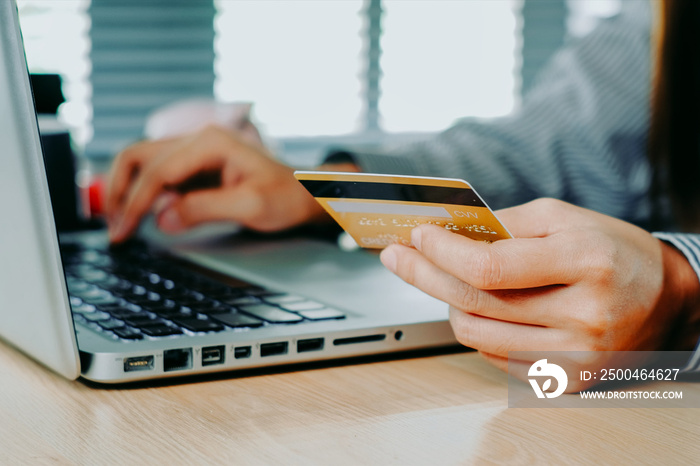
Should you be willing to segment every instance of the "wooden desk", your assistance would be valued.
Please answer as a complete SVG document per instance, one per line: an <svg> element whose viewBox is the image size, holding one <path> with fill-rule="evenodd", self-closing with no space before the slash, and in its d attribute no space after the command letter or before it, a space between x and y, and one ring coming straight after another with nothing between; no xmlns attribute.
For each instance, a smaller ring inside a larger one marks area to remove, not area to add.
<svg viewBox="0 0 700 466"><path fill-rule="evenodd" d="M461 464L484 463L546 464L582 463L587 464L696 464L700 458L700 409L507 409L507 375L483 362L475 352L272 373L253 373L240 377L143 388L99 389L60 378L0 342L0 464L128 464L133 463L184 464ZM683 383L683 390L700 390L700 384Z"/></svg>

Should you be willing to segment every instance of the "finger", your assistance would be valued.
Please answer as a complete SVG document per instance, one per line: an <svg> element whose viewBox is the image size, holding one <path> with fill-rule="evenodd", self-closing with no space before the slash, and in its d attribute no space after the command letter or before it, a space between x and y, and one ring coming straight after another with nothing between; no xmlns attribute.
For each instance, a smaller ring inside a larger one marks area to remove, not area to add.
<svg viewBox="0 0 700 466"><path fill-rule="evenodd" d="M207 222L219 221L244 222L252 216L252 211L256 210L256 201L246 194L246 190L217 188L190 192L175 199L158 215L157 222L159 228L168 233L177 233Z"/></svg>
<svg viewBox="0 0 700 466"><path fill-rule="evenodd" d="M480 354L486 361L505 372L520 380L527 380L528 376L528 371L536 359L528 360L516 359L509 357L505 357L482 351L480 351Z"/></svg>
<svg viewBox="0 0 700 466"><path fill-rule="evenodd" d="M517 238L488 243L473 240L433 225L423 225L413 229L411 238L413 243L430 261L450 274L480 289L517 289L574 283L581 280L586 248L582 243L591 239L587 236L576 232L566 235L555 235L542 238Z"/></svg>
<svg viewBox="0 0 700 466"><path fill-rule="evenodd" d="M487 361L500 369L509 373L520 379L525 379L532 364L539 359L551 357L552 353L548 351L530 351L523 353L510 352L507 356L497 355L480 350L480 355ZM555 354L558 356L562 353L560 351Z"/></svg>
<svg viewBox="0 0 700 466"><path fill-rule="evenodd" d="M583 209L555 199L542 198L524 204L499 210L495 212L498 218L516 238L532 238L550 236L571 227L574 222L580 224L583 218L580 214Z"/></svg>
<svg viewBox="0 0 700 466"><path fill-rule="evenodd" d="M559 326L568 313L551 311L559 309L561 300L567 300L568 289L560 287L545 287L517 290L481 290L462 281L435 265L416 250L404 246L394 245L385 249L380 257L384 264L405 281L453 307L474 314L494 319L530 325L549 326Z"/></svg>
<svg viewBox="0 0 700 466"><path fill-rule="evenodd" d="M575 393L589 388L599 382L595 380L586 381L572 377L570 376L578 373L583 370L589 370L593 367L601 367L599 366L591 366L591 362L582 364L567 357L571 354L576 355L577 352L568 351L564 352L560 351L553 352L547 351L543 352L511 353L508 358L481 351L480 354L487 362L506 372L511 376L522 381L526 381L531 380L532 375L530 371L534 363L542 359L549 359L554 358L554 363L562 368L568 376L568 380L564 393ZM640 366L628 366L632 369ZM627 367L625 366L614 366L617 367Z"/></svg>
<svg viewBox="0 0 700 466"><path fill-rule="evenodd" d="M209 135L205 131L202 136L191 138L171 152L162 154L145 165L133 184L124 203L120 218L112 234L112 241L117 242L121 241L130 235L137 226L142 217L149 211L155 199L167 188L175 186L196 174L205 171L220 170L224 162L225 152L235 149L235 139L228 139L233 143L229 146L224 147L220 138L205 136Z"/></svg>
<svg viewBox="0 0 700 466"><path fill-rule="evenodd" d="M465 346L503 358L507 358L510 351L555 351L565 347L563 339L564 332L558 329L502 321L474 315L450 306L450 321L457 340Z"/></svg>
<svg viewBox="0 0 700 466"><path fill-rule="evenodd" d="M146 141L137 143L124 150L116 156L111 166L105 196L105 211L108 217L115 215L124 198L126 192L134 174L145 160L163 151L168 147L176 144L176 140L153 141Z"/></svg>
<svg viewBox="0 0 700 466"><path fill-rule="evenodd" d="M509 359L489 353L482 351L478 352L486 361L505 372L508 372L508 367Z"/></svg>
<svg viewBox="0 0 700 466"><path fill-rule="evenodd" d="M387 247L380 253L380 260L387 268L409 284L414 286L434 297L453 306L463 308L463 296L472 290L476 293L480 291L451 275L425 258L419 251L402 245L395 244Z"/></svg>
<svg viewBox="0 0 700 466"><path fill-rule="evenodd" d="M134 174L142 162L140 158L134 153L127 150L117 155L111 167L105 195L105 212L109 221L111 221L123 199L128 186Z"/></svg>

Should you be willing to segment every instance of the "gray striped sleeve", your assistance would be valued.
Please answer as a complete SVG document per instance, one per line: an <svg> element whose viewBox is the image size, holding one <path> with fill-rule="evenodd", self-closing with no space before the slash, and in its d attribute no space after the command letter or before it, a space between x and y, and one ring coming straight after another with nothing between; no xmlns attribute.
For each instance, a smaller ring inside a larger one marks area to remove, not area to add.
<svg viewBox="0 0 700 466"><path fill-rule="evenodd" d="M656 237L671 244L679 250L687 259L700 280L700 235L696 234L666 233L657 233L652 234ZM683 370L685 372L700 372L700 340L696 346L694 353L687 365Z"/></svg>
<svg viewBox="0 0 700 466"><path fill-rule="evenodd" d="M646 156L646 137L649 121L650 65L650 21L647 1L633 1L624 12L604 22L585 38L570 44L557 53L517 112L507 117L489 120L465 119L433 138L380 153L355 153L355 159L365 171L372 172L454 177L464 178L472 184L492 207L499 208L522 203L540 197L554 197L639 224L644 224L651 214L648 196L650 172Z"/></svg>

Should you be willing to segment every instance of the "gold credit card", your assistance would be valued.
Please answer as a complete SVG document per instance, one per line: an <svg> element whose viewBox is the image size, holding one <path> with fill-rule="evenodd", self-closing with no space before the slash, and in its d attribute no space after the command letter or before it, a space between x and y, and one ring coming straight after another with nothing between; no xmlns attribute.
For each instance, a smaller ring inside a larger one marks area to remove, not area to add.
<svg viewBox="0 0 700 466"><path fill-rule="evenodd" d="M477 240L490 242L513 237L467 181L456 179L394 175L305 171L296 171L295 176L337 222L363 248L382 248L395 243L411 245L410 234L413 227L428 223L438 225L456 233Z"/></svg>

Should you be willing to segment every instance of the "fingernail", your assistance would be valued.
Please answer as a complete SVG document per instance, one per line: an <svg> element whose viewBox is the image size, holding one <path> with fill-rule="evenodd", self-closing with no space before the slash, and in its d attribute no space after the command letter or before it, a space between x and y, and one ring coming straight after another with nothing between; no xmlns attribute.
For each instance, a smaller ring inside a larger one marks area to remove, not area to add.
<svg viewBox="0 0 700 466"><path fill-rule="evenodd" d="M421 249L422 234L420 228L414 228L411 232L411 240L412 244L415 248L416 249L420 251Z"/></svg>
<svg viewBox="0 0 700 466"><path fill-rule="evenodd" d="M119 241L122 219L119 215L111 215L108 220L108 235L110 242L115 242Z"/></svg>
<svg viewBox="0 0 700 466"><path fill-rule="evenodd" d="M159 228L164 231L170 233L176 233L182 231L185 227L179 214L176 209L172 208L168 208L159 215L157 223Z"/></svg>
<svg viewBox="0 0 700 466"><path fill-rule="evenodd" d="M108 228L108 238L110 243L114 243L117 242L117 237L114 228L109 227L111 228Z"/></svg>
<svg viewBox="0 0 700 466"><path fill-rule="evenodd" d="M392 247L388 247L382 251L380 255L380 259L382 263L386 268L395 273L397 265L397 257L396 253Z"/></svg>
<svg viewBox="0 0 700 466"><path fill-rule="evenodd" d="M153 204L153 212L157 215L169 208L176 200L178 196L173 193L166 193L159 196Z"/></svg>

